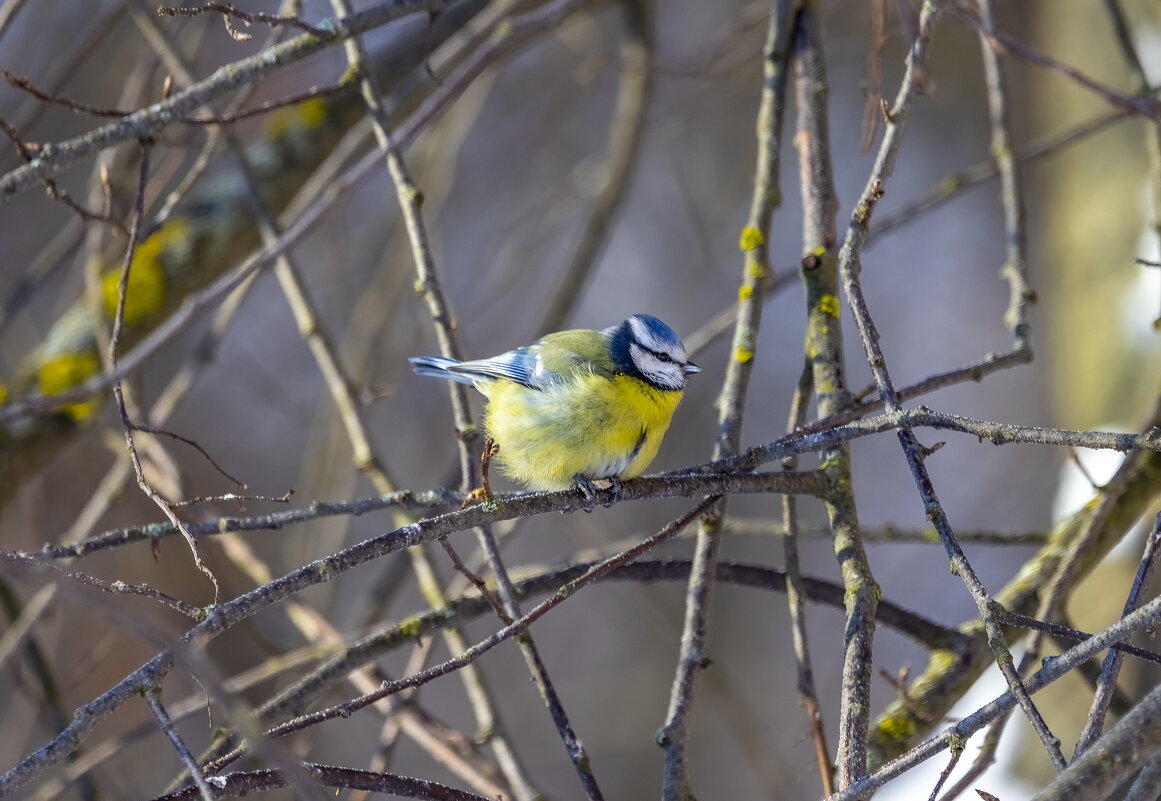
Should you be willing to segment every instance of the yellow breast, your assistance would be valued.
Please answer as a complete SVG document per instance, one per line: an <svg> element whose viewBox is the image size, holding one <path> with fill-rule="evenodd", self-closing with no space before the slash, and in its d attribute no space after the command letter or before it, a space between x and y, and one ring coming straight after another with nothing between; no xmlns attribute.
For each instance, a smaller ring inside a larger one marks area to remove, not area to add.
<svg viewBox="0 0 1161 801"><path fill-rule="evenodd" d="M482 382L477 386L489 399L484 423L489 436L499 444L498 461L506 474L533 489L564 489L572 486L577 473L591 479L615 477L630 478L640 475L655 457L683 392L658 390L637 379L626 376L604 377L589 373L569 382L538 391L505 380Z"/></svg>

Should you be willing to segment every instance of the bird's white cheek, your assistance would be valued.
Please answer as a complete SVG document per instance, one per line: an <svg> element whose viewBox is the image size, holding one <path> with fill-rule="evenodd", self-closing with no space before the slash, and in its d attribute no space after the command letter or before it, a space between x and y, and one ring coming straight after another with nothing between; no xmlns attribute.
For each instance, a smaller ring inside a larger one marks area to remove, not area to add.
<svg viewBox="0 0 1161 801"><path fill-rule="evenodd" d="M643 371L650 380L659 385L674 390L684 389L685 381L684 373L679 370L673 369L669 369L669 365L660 369L647 372Z"/></svg>

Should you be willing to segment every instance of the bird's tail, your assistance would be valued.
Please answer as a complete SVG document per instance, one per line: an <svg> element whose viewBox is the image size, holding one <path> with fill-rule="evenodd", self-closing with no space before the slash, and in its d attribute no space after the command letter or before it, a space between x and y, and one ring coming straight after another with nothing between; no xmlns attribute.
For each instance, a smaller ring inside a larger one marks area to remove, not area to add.
<svg viewBox="0 0 1161 801"><path fill-rule="evenodd" d="M470 385L474 384L471 375L451 371L448 368L461 364L457 360L444 357L426 357L412 357L408 359L413 367L414 372L418 374L451 380Z"/></svg>

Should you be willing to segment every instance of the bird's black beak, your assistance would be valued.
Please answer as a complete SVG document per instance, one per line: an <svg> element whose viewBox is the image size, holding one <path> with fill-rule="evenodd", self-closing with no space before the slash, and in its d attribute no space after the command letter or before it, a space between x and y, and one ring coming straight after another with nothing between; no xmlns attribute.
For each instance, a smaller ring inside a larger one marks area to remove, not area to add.
<svg viewBox="0 0 1161 801"><path fill-rule="evenodd" d="M693 362L686 362L683 367L684 373L687 374L693 374L701 372L701 368Z"/></svg>

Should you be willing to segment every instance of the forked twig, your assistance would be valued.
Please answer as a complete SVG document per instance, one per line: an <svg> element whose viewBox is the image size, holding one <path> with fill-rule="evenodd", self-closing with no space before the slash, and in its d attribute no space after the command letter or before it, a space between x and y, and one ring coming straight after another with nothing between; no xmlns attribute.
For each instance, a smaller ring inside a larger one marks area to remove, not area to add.
<svg viewBox="0 0 1161 801"><path fill-rule="evenodd" d="M217 602L220 595L220 585L215 575L204 561L197 543L184 524L175 514L172 507L151 485L145 477L140 459L135 446L133 434L135 427L129 417L121 379L113 381L113 391L129 454L139 487L158 507L185 539L191 551L196 566L211 582L214 588L213 603ZM119 277L117 303L106 359L110 373L117 370L119 341L124 322L125 307L131 271L144 212L144 196L149 173L150 145L144 141L141 146L141 159L136 199L130 227L129 241Z"/></svg>
<svg viewBox="0 0 1161 801"><path fill-rule="evenodd" d="M258 23L274 26L291 26L324 40L335 39L335 32L313 26L296 16L288 16L274 15L261 12L248 12L238 9L231 3L208 2L196 7L176 7L158 6L157 15L174 17L178 16L195 17L205 13L217 12L223 15L227 30L236 41L244 41L250 39L250 35L239 31L232 25L232 19L238 19L247 24Z"/></svg>

